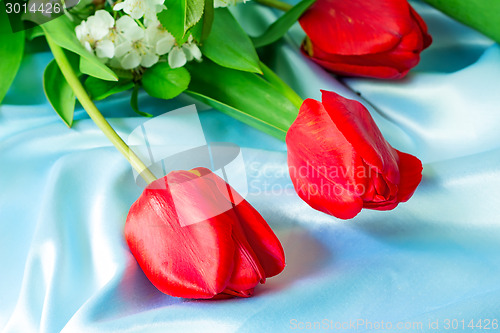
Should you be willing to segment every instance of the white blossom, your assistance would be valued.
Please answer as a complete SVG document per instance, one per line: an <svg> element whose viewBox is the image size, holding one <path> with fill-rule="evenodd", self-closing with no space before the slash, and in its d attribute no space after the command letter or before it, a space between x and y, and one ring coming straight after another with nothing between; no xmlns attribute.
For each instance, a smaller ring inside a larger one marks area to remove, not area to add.
<svg viewBox="0 0 500 333"><path fill-rule="evenodd" d="M150 67L159 61L159 57L155 52L155 47L148 42L145 37L145 31L129 16L122 16L116 23L116 28L120 35L120 43L116 45L115 54L119 61L123 69L133 69L139 66Z"/></svg>
<svg viewBox="0 0 500 333"><path fill-rule="evenodd" d="M139 26L136 21L129 16L122 16L116 21L115 34L115 43L119 43L123 41L130 40L136 40L140 39L144 37L144 29Z"/></svg>
<svg viewBox="0 0 500 333"><path fill-rule="evenodd" d="M185 54L181 48L177 46L176 46L169 52L168 57L168 62L170 67L172 68L176 68L181 67L185 65L187 61L186 55Z"/></svg>
<svg viewBox="0 0 500 333"><path fill-rule="evenodd" d="M145 32L146 38L149 44L153 46L156 53L158 56L164 55L171 51L175 43L175 39L168 31L163 28L159 22L156 22L156 24L152 24L147 27Z"/></svg>
<svg viewBox="0 0 500 333"><path fill-rule="evenodd" d="M116 4L113 8L113 10L118 11L123 10L126 14L130 15L134 19L141 19L143 16L145 19L145 25L147 26L152 21L156 20L156 14L167 8L164 6L164 0L125 0Z"/></svg>
<svg viewBox="0 0 500 333"><path fill-rule="evenodd" d="M173 48L168 55L168 63L171 68L176 68L184 66L188 61L195 59L201 62L202 54L198 46L194 42L192 36L189 36L188 41L180 47L178 46L173 47Z"/></svg>
<svg viewBox="0 0 500 333"><path fill-rule="evenodd" d="M191 61L194 59L198 60L196 61L201 61L202 57L202 53L198 47L194 42L192 35L190 35L187 43L183 44L182 49L183 47L183 50L186 55L187 61Z"/></svg>
<svg viewBox="0 0 500 333"><path fill-rule="evenodd" d="M76 27L75 32L78 39L87 50L96 54L98 58L105 62L111 67L131 70L141 67L151 67L161 59L165 59L172 68L183 67L188 61L195 60L200 61L203 55L191 35L185 43L177 43L173 35L164 28L157 18L157 14L166 8L163 0L125 0L114 5L113 10L124 12L116 14L120 17L116 21L106 10L100 10Z"/></svg>
<svg viewBox="0 0 500 333"><path fill-rule="evenodd" d="M99 58L112 58L114 55L114 43L108 39L111 31L115 24L114 18L105 10L98 10L94 15L89 17L86 21L82 21L80 25L75 28L76 36L83 46L90 52L94 53L94 51Z"/></svg>

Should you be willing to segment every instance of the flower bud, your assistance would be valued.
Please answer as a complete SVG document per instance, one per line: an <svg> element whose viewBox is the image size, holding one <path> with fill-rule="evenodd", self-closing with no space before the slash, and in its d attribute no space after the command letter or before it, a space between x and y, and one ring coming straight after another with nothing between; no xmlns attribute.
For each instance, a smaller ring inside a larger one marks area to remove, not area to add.
<svg viewBox="0 0 500 333"><path fill-rule="evenodd" d="M197 168L190 171L174 171L150 184L130 209L125 226L125 235L129 248L147 277L161 292L177 297L204 299L231 296L247 297L251 296L256 285L265 282L266 278L279 274L283 270L285 265L283 249L278 239L265 221L255 209L225 182L207 169Z"/></svg>
<svg viewBox="0 0 500 333"><path fill-rule="evenodd" d="M339 75L394 79L404 77L410 69L417 65L420 59L420 52L431 44L432 38L427 32L427 25L406 0L317 0L304 14L299 21L307 36L302 46L302 51L315 62L326 69Z"/></svg>
<svg viewBox="0 0 500 333"><path fill-rule="evenodd" d="M287 133L286 140L288 155L288 164L291 178L297 194L313 208L342 219L354 218L363 208L381 210L389 210L394 208L401 202L407 201L413 194L422 178L422 164L418 158L392 148L382 135L367 109L357 101L347 99L335 93L323 91L322 103L308 98L303 104L298 116Z"/></svg>

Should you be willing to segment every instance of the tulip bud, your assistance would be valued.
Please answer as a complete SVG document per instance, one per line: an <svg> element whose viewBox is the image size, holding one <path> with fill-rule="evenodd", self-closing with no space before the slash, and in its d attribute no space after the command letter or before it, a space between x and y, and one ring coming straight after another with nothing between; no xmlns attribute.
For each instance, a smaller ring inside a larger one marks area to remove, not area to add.
<svg viewBox="0 0 500 333"><path fill-rule="evenodd" d="M250 297L257 283L264 283L266 278L279 274L285 267L283 248L272 230L256 210L224 181L207 169L197 168L190 171L174 171L150 184L130 209L125 226L125 235L129 248L147 277L161 292L177 297L204 299L228 296Z"/></svg>
<svg viewBox="0 0 500 333"><path fill-rule="evenodd" d="M427 25L406 0L317 0L304 14L299 21L307 36L302 46L302 51L314 61L329 71L341 75L394 79L404 77L410 69L417 65L420 59L420 52L431 44L432 38L427 32Z"/></svg>
<svg viewBox="0 0 500 333"><path fill-rule="evenodd" d="M342 219L348 219L355 216L364 208L380 210L389 210L394 208L401 202L407 201L413 194L422 178L422 164L418 158L392 148L382 135L367 109L357 101L346 99L335 93L323 91L322 103L308 98L303 104L297 118L287 133L286 140L288 155L288 164L291 178L297 194L313 208Z"/></svg>

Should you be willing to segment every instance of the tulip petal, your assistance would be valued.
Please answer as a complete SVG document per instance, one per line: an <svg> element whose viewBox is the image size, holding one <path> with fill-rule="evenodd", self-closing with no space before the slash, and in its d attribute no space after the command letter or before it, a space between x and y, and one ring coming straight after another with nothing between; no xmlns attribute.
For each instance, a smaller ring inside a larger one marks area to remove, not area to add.
<svg viewBox="0 0 500 333"><path fill-rule="evenodd" d="M264 278L274 276L282 272L285 266L285 258L284 251L279 240L267 223L258 212L229 185L223 180L208 170L203 168L195 168L202 175L207 175L216 183L219 190L234 206L234 211L237 217L233 219L239 223L233 227L233 236L235 232L243 244L249 244L252 251L248 256L255 254L258 259L258 267L262 268L264 272Z"/></svg>
<svg viewBox="0 0 500 333"><path fill-rule="evenodd" d="M427 48L432 42L432 36L428 34L428 30L427 26L425 22L419 14L410 6L410 13L417 23L423 35L424 44L423 45L423 49Z"/></svg>
<svg viewBox="0 0 500 333"><path fill-rule="evenodd" d="M323 91L323 103L309 99L304 101L298 116L287 133L286 140L288 151L288 162L291 179L298 195L313 208L343 219L352 218L363 208L382 210L393 209L401 202L409 199L421 181L422 164L416 157L395 150L383 137L367 109L357 101L347 99L333 92ZM333 173L339 170L348 170L344 173Z"/></svg>
<svg viewBox="0 0 500 333"><path fill-rule="evenodd" d="M361 197L347 191L343 191L339 190L339 194L335 193L335 190L319 191L317 184L323 185L320 179L316 183L303 179L296 179L294 182L294 187L300 198L306 202L313 208L341 219L350 219L356 216L363 208L363 201ZM328 188L335 189L341 189L343 185L339 184L328 185Z"/></svg>
<svg viewBox="0 0 500 333"><path fill-rule="evenodd" d="M345 76L373 77L385 79L396 79L401 78L405 76L409 70L401 72L397 68L382 65L378 66L374 65L371 65L365 61L361 61L360 60L361 64L350 64L343 62L336 62L329 60L323 60L315 57L310 59L322 67L332 72Z"/></svg>
<svg viewBox="0 0 500 333"><path fill-rule="evenodd" d="M373 202L367 202L364 204L364 208L366 208L376 210L382 210L380 211L387 210L391 210L397 207L399 203L396 198L395 198L390 201L386 201L377 203Z"/></svg>
<svg viewBox="0 0 500 333"><path fill-rule="evenodd" d="M234 261L234 266L232 275L226 286L226 290L232 290L233 292L245 294L244 291L249 289L253 289L258 283L265 283L266 278L263 270L255 254L250 245L244 238L241 238L241 232L238 236L233 234L233 238L235 242L236 247Z"/></svg>
<svg viewBox="0 0 500 333"><path fill-rule="evenodd" d="M422 171L423 169L421 161L419 159L412 155L405 153L396 150L399 156L399 169L401 180L398 189L398 201L402 202L406 202L412 196L422 179Z"/></svg>
<svg viewBox="0 0 500 333"><path fill-rule="evenodd" d="M353 100L346 99L335 93L323 91L323 103L340 130L360 154L366 163L377 170L379 177L372 177L378 194L386 200L374 200L370 202L365 202L365 207L375 209L392 209L397 206L397 202L407 201L413 193L421 180L422 165L419 159L411 155L397 151L387 143L368 111L361 103ZM389 192L384 193L387 189Z"/></svg>
<svg viewBox="0 0 500 333"><path fill-rule="evenodd" d="M288 163L291 176L296 191L302 199L314 208L337 217L345 219L354 217L362 208L363 202L359 194L356 194L356 185L359 184L357 174L357 167L364 165L362 159L337 127L323 105L319 102L308 98L301 107L298 117L287 132L286 141L288 152Z"/></svg>
<svg viewBox="0 0 500 333"><path fill-rule="evenodd" d="M245 294L245 290L253 289L258 283L265 283L266 275L260 263L258 258L253 249L254 244L247 240L246 236L243 231L241 226L244 222L242 218L234 208L229 213L233 215L232 221L233 221L232 235L236 248L235 253L233 273L226 287L226 290L231 290L235 292ZM230 186L227 183L226 186ZM215 174L214 176L218 178Z"/></svg>
<svg viewBox="0 0 500 333"><path fill-rule="evenodd" d="M318 0L309 8L299 21L306 34L310 37L314 44L318 45L327 52L342 55L360 55L381 52L393 48L398 44L400 39L409 29L409 3L405 0L352 1L338 0Z"/></svg>
<svg viewBox="0 0 500 333"><path fill-rule="evenodd" d="M406 0L384 0L370 1L352 0L348 1L340 0L317 0L300 19L300 23L308 37L304 41L302 48L304 54L329 71L340 75L370 77L386 79L396 79L404 77L410 69L417 65L420 59L420 52L431 44L433 38L428 34L426 24L414 9L410 6Z"/></svg>
<svg viewBox="0 0 500 333"><path fill-rule="evenodd" d="M236 296L238 297L247 298L252 296L254 292L254 288L251 288L247 290L238 291L230 289L231 288L226 288L223 293L219 294L223 296L214 298L215 299L219 299L228 298Z"/></svg>
<svg viewBox="0 0 500 333"><path fill-rule="evenodd" d="M154 182L147 187L141 196L131 207L125 227L125 237L132 253L148 278L159 290L172 296L190 298L210 298L223 291L232 273L235 248L232 238L231 217L226 213L199 223L191 224L185 226L180 224L176 209L181 203L180 199L184 198L194 213L199 208L190 201L189 190L196 190L192 188L183 192L171 193L169 185L173 180L167 176ZM176 199L173 205L172 196Z"/></svg>
<svg viewBox="0 0 500 333"><path fill-rule="evenodd" d="M322 50L315 45L309 47L308 51L305 50L305 45L302 46L303 53L321 66L335 73L348 76L356 75L357 76L374 77L388 79L395 79L404 77L409 69L417 65L420 59L419 52L415 52L415 49L405 50L405 47L410 48L412 36L410 33L407 43L405 39L393 49L390 49L385 52L363 55L342 55L330 54ZM420 39L418 42L423 43ZM414 38L422 38L418 36Z"/></svg>
<svg viewBox="0 0 500 333"><path fill-rule="evenodd" d="M398 157L396 152L384 138L367 109L358 101L347 99L333 92L322 91L322 100L326 110L332 119L335 119L335 123L340 131L368 165L376 169L379 174L382 174L387 181L395 184L399 184L399 177L397 161Z"/></svg>
<svg viewBox="0 0 500 333"><path fill-rule="evenodd" d="M251 245L253 250L258 258L259 262L263 269L266 277L271 277L277 275L282 272L285 267L285 258L284 251L277 237L263 218L246 200L242 200L235 208L236 212L240 218L240 224L246 237Z"/></svg>

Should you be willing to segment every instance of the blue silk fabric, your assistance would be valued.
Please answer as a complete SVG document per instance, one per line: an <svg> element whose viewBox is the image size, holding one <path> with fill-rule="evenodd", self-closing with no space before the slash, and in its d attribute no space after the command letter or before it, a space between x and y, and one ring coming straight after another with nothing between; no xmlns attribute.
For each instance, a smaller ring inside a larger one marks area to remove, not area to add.
<svg viewBox="0 0 500 333"><path fill-rule="evenodd" d="M316 330L363 331L443 332L455 325L458 331L479 331L467 325L481 323L493 332L500 315L500 45L418 1L414 6L427 23L435 42L421 54L421 62L404 80L384 81L360 78L337 79L301 55L299 48L303 33L297 24L286 38L267 50L266 61L304 98L320 99L320 89L335 91L347 97L359 99L369 109L387 140L397 149L416 155L424 162L423 180L412 199L391 211L364 210L353 220L343 221L313 210L296 195L287 172L286 144L197 102L201 124L207 142L227 142L241 146L242 170L248 185L247 200L263 215L284 245L287 266L282 274L257 287L253 298L206 301L179 299L160 293L147 279L126 246L122 231L129 208L142 192L127 162L78 106L75 124L70 130L61 121L44 97L41 77L51 54L28 55L0 110L0 332L280 332ZM129 94L123 93L96 104L124 139L147 119L137 116L129 107ZM249 3L232 10L249 32L255 36L276 18L276 12ZM141 93L138 100L143 111L158 115L195 102L184 94L171 101L158 100ZM197 124L181 117L177 126L155 133L169 144L190 145L189 138L180 143L177 138Z"/></svg>

